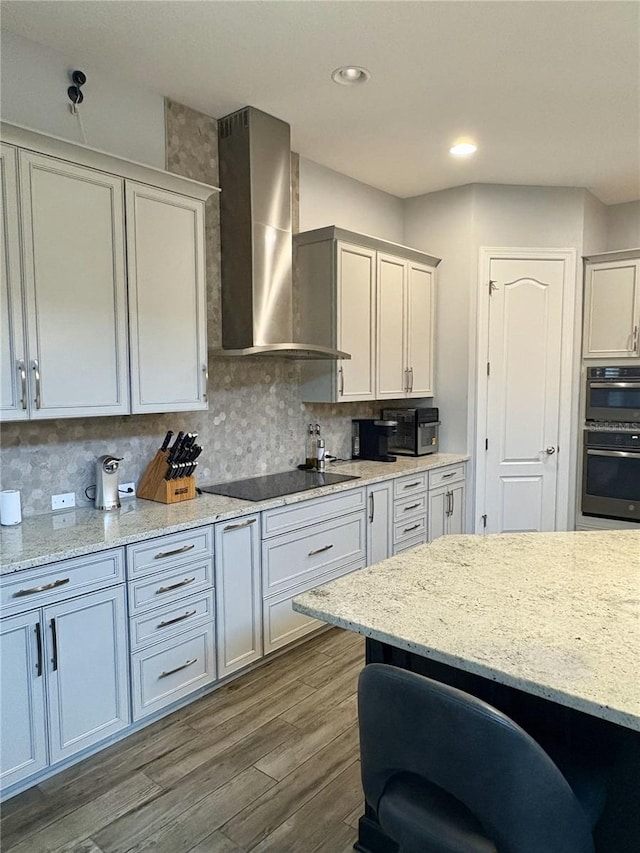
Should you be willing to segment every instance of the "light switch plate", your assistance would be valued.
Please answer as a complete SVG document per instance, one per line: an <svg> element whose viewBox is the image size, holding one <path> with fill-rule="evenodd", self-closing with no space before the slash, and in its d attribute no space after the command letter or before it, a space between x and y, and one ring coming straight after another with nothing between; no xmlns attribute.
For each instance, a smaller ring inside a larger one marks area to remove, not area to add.
<svg viewBox="0 0 640 853"><path fill-rule="evenodd" d="M67 509L74 507L76 504L75 497L75 493L63 493L65 494L52 495L51 502L51 506L52 510Z"/></svg>

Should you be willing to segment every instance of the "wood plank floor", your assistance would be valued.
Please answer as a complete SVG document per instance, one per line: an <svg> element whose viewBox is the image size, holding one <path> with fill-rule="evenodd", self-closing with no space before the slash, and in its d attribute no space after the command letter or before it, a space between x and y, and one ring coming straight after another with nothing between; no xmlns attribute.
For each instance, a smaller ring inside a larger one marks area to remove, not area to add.
<svg viewBox="0 0 640 853"><path fill-rule="evenodd" d="M358 752L356 692L358 674L364 665L364 640L356 634L333 629L252 671L198 701L8 801L2 806L1 841L4 853L222 853L348 853L357 837L357 820L363 809Z"/></svg>

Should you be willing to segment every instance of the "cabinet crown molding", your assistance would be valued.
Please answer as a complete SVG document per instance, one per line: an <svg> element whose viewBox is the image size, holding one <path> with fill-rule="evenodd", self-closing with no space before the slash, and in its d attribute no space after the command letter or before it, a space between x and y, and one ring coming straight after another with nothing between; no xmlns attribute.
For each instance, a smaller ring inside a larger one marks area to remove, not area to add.
<svg viewBox="0 0 640 853"><path fill-rule="evenodd" d="M103 151L42 133L22 126L0 122L0 137L3 143L85 166L113 175L177 193L205 202L213 193L220 192L219 188L154 167L116 156Z"/></svg>
<svg viewBox="0 0 640 853"><path fill-rule="evenodd" d="M294 235L294 245L298 246L333 239L393 255L398 255L407 260L425 264L431 266L436 266L441 262L440 258L414 248L383 239L375 236L355 232L332 225L317 229L301 232Z"/></svg>

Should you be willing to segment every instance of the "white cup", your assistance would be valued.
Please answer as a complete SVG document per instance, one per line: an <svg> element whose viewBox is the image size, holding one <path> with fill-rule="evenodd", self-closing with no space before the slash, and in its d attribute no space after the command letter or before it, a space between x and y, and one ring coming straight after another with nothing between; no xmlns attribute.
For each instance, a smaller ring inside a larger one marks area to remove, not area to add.
<svg viewBox="0 0 640 853"><path fill-rule="evenodd" d="M22 521L21 512L21 498L19 490L4 490L0 492L0 524L7 526L13 526L18 524Z"/></svg>

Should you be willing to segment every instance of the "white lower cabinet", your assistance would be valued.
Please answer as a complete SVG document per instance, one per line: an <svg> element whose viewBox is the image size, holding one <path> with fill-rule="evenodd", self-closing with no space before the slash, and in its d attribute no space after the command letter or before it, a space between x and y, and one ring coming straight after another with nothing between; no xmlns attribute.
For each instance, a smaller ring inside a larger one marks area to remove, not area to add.
<svg viewBox="0 0 640 853"><path fill-rule="evenodd" d="M430 472L429 506L428 513L429 524L428 535L428 540L432 541L442 535L460 534L465 532L465 474L464 463L447 469Z"/></svg>
<svg viewBox="0 0 640 853"><path fill-rule="evenodd" d="M392 527L393 505L393 481L384 481L367 487L367 565L371 565L387 558L392 554L392 543L393 531Z"/></svg>
<svg viewBox="0 0 640 853"><path fill-rule="evenodd" d="M137 721L156 713L216 680L215 642L214 561L213 527L206 526L168 535L127 546L130 650L133 720Z"/></svg>
<svg viewBox="0 0 640 853"><path fill-rule="evenodd" d="M1 645L2 661L2 750L1 769L3 790L45 769L108 738L129 725L129 695L127 661L126 616L122 552L118 550L86 559L92 567L104 566L106 574L114 564L119 568L118 584L74 597L65 596L65 589L73 590L76 580L83 584L88 574L82 558L62 562L53 567L21 573L19 581L14 578L8 583L3 598L3 612L11 612L22 606L34 608L3 620ZM48 570L55 579L46 584L39 583Z"/></svg>
<svg viewBox="0 0 640 853"><path fill-rule="evenodd" d="M217 626L218 677L224 677L259 659L263 651L261 594L260 577L260 519L258 514L231 522L223 522L215 525L216 622Z"/></svg>

